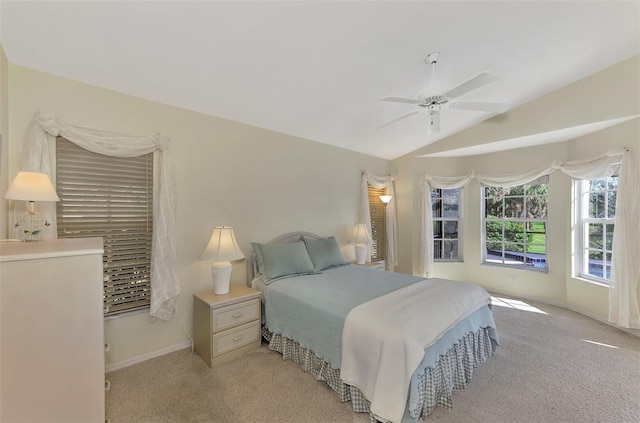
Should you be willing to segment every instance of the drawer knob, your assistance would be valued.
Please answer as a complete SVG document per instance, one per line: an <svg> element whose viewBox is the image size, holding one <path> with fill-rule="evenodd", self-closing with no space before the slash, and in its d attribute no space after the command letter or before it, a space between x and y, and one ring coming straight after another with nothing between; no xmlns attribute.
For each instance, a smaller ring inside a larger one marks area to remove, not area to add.
<svg viewBox="0 0 640 423"><path fill-rule="evenodd" d="M243 313L241 312L237 312L232 315L233 318L236 319L243 316Z"/></svg>
<svg viewBox="0 0 640 423"><path fill-rule="evenodd" d="M245 337L242 335L238 336L237 336L232 339L234 340L232 341L237 342L243 339Z"/></svg>

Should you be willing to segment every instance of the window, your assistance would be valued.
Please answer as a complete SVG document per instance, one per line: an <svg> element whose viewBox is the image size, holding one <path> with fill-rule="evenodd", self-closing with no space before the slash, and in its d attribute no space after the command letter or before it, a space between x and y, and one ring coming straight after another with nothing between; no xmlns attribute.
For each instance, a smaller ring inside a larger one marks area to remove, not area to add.
<svg viewBox="0 0 640 423"><path fill-rule="evenodd" d="M380 261L385 259L386 243L386 212L384 203L380 200L379 196L387 194L385 188L379 189L374 188L370 185L367 185L370 211L371 224L373 244L372 245L372 254L371 261Z"/></svg>
<svg viewBox="0 0 640 423"><path fill-rule="evenodd" d="M461 260L460 251L460 245L459 236L461 224L460 214L461 206L460 202L461 200L461 189L432 189L431 194L432 208L434 250L434 261Z"/></svg>
<svg viewBox="0 0 640 423"><path fill-rule="evenodd" d="M484 201L483 226L484 263L498 264L509 266L540 269L547 269L547 215L548 193L548 176L544 176L528 184L507 188L496 188L482 185Z"/></svg>
<svg viewBox="0 0 640 423"><path fill-rule="evenodd" d="M66 238L100 236L104 238L104 306L106 316L147 308L150 304L150 278L153 219L153 153L138 157L124 158L107 156L90 152L58 136L56 144L56 189L60 199L57 205L58 238Z"/></svg>
<svg viewBox="0 0 640 423"><path fill-rule="evenodd" d="M575 191L578 197L576 202L577 206L576 214L578 218L577 227L581 228L576 232L578 237L577 244L581 250L577 256L578 274L583 277L608 284L610 279L613 236L614 229L618 180L617 175L605 179L591 180L577 180Z"/></svg>

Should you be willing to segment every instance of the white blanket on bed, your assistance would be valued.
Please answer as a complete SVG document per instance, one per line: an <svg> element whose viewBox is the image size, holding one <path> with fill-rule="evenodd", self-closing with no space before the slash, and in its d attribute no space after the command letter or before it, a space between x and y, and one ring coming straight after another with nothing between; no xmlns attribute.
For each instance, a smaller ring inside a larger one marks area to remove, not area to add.
<svg viewBox="0 0 640 423"><path fill-rule="evenodd" d="M423 358L425 349L437 341L447 330L479 308L490 303L490 295L481 287L468 283L438 279L428 279L405 287L357 306L347 315L342 336L342 356L341 377L344 382L359 388L371 403L370 410L377 419L384 422L400 422L405 409L411 377Z"/></svg>

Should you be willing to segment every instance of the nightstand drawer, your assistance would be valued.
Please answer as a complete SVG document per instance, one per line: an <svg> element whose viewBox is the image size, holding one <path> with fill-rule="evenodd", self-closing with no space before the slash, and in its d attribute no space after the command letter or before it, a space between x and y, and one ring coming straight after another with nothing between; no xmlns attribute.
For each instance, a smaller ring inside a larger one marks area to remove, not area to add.
<svg viewBox="0 0 640 423"><path fill-rule="evenodd" d="M260 318L260 299L254 299L252 300L243 302L211 310L211 320L212 332L214 333L246 323Z"/></svg>
<svg viewBox="0 0 640 423"><path fill-rule="evenodd" d="M255 321L245 325L220 333L214 333L212 339L212 357L215 357L256 341L260 340L260 321Z"/></svg>

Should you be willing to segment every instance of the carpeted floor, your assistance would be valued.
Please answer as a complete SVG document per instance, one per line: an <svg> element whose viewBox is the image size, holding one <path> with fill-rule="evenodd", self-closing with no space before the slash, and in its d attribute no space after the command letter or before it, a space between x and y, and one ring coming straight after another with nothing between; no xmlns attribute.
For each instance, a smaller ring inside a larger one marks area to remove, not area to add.
<svg viewBox="0 0 640 423"><path fill-rule="evenodd" d="M426 422L587 422L640 423L640 339L574 312L544 304L496 298L493 309L501 345L493 356L477 369L467 391L453 393L454 409L437 408ZM368 415L353 413L349 403L341 403L334 392L290 361L283 361L280 354L268 350L263 343L262 349L214 369L209 369L198 355L188 350L179 351L107 374L112 387L106 396L106 415L110 423L159 422L289 422L294 423L369 422Z"/></svg>

